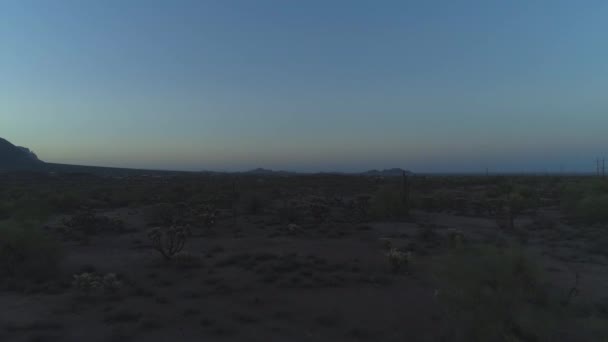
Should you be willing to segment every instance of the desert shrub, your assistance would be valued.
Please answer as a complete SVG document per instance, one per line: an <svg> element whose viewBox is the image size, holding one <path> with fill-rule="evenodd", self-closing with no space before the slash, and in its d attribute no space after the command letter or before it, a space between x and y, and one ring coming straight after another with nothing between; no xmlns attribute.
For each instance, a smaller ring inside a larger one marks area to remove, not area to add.
<svg viewBox="0 0 608 342"><path fill-rule="evenodd" d="M240 197L239 201L241 202L241 206L243 206L245 210L248 214L255 215L262 213L267 205L267 199L256 193L248 194Z"/></svg>
<svg viewBox="0 0 608 342"><path fill-rule="evenodd" d="M574 183L563 184L560 190L560 204L561 210L567 214L571 215L575 214L579 202L589 190L584 186L580 186L582 184Z"/></svg>
<svg viewBox="0 0 608 342"><path fill-rule="evenodd" d="M322 201L314 201L308 204L308 211L311 217L317 222L322 222L326 220L330 215L331 211L331 208Z"/></svg>
<svg viewBox="0 0 608 342"><path fill-rule="evenodd" d="M608 181L592 179L594 180L581 181L570 183L563 185L560 190L561 195L560 200L560 206L563 212L570 216L577 218L587 223L604 223L608 222Z"/></svg>
<svg viewBox="0 0 608 342"><path fill-rule="evenodd" d="M5 220L10 218L11 214L11 206L6 202L0 202L0 220Z"/></svg>
<svg viewBox="0 0 608 342"><path fill-rule="evenodd" d="M154 228L148 234L154 249L158 251L166 260L170 260L173 256L181 251L184 247L187 236L186 231L183 227L171 226L172 227Z"/></svg>
<svg viewBox="0 0 608 342"><path fill-rule="evenodd" d="M296 223L294 222L298 221L301 216L301 214L299 210L294 203L285 201L282 206L278 211L279 218L281 222L292 223Z"/></svg>
<svg viewBox="0 0 608 342"><path fill-rule="evenodd" d="M456 210L463 211L466 207L466 202L463 198L452 192L443 190L438 190L429 194L419 195L413 195L411 202L412 207L427 211L436 212Z"/></svg>
<svg viewBox="0 0 608 342"><path fill-rule="evenodd" d="M459 248L461 247L465 244L466 240L464 233L462 231L455 229L449 229L447 236L450 247L455 248Z"/></svg>
<svg viewBox="0 0 608 342"><path fill-rule="evenodd" d="M35 227L9 221L0 224L0 276L28 279L37 280L42 280L50 277L55 274L57 268L62 256L62 251L59 244L42 231Z"/></svg>
<svg viewBox="0 0 608 342"><path fill-rule="evenodd" d="M63 189L47 189L41 186L33 186L26 189L20 189L16 188L6 192L0 202L0 217L23 221L31 221L42 222L47 220L51 215L56 214L70 213L80 207L83 201L77 192Z"/></svg>
<svg viewBox="0 0 608 342"><path fill-rule="evenodd" d="M161 203L149 207L144 210L144 219L149 226L160 226L169 225L173 224L176 216L176 211L173 205L166 203Z"/></svg>
<svg viewBox="0 0 608 342"><path fill-rule="evenodd" d="M541 213L538 213L534 216L532 224L527 228L530 229L544 229L548 230L553 229L557 226L557 220L545 214Z"/></svg>
<svg viewBox="0 0 608 342"><path fill-rule="evenodd" d="M368 222L370 218L370 202L371 196L367 195L359 195L354 198L346 202L346 208L348 212L349 219L354 222L360 223L364 222Z"/></svg>
<svg viewBox="0 0 608 342"><path fill-rule="evenodd" d="M444 305L455 326L456 334L464 340L476 341L545 340L552 329L554 321L551 313L544 309L548 301L544 285L538 268L518 250L492 247L460 249L437 259L433 272L438 286L437 296Z"/></svg>
<svg viewBox="0 0 608 342"><path fill-rule="evenodd" d="M411 204L413 208L416 208L427 211L433 211L437 209L437 205L434 197L433 196L425 195L418 195L416 196L412 196L411 200Z"/></svg>
<svg viewBox="0 0 608 342"><path fill-rule="evenodd" d="M11 214L11 219L23 222L44 222L53 214L53 210L50 204L46 201L41 199L27 198L23 198L12 203L10 210Z"/></svg>
<svg viewBox="0 0 608 342"><path fill-rule="evenodd" d="M99 233L108 232L119 233L124 231L124 226L123 222L117 219L112 219L105 216L96 215L92 210L88 209L80 212L72 216L68 219L65 219L63 223L68 229L67 233L81 233L87 235L94 235Z"/></svg>
<svg viewBox="0 0 608 342"><path fill-rule="evenodd" d="M82 199L78 195L74 193L64 192L65 193L54 194L49 200L50 205L53 209L53 212L60 213L67 213L72 212L78 209L82 204Z"/></svg>
<svg viewBox="0 0 608 342"><path fill-rule="evenodd" d="M587 251L591 253L607 256L608 258L608 235L603 234L603 235L593 239L589 240L588 239L588 243Z"/></svg>
<svg viewBox="0 0 608 342"><path fill-rule="evenodd" d="M429 243L438 241L439 236L435 230L436 227L432 224L421 224L416 233L416 237L421 241Z"/></svg>
<svg viewBox="0 0 608 342"><path fill-rule="evenodd" d="M586 196L579 201L576 208L576 216L582 219L588 223L604 223L608 222L608 194L603 194L601 195L590 195Z"/></svg>
<svg viewBox="0 0 608 342"><path fill-rule="evenodd" d="M406 217L408 213L407 207L403 200L401 190L389 187L381 187L372 197L370 203L370 212L371 216L377 219L396 219Z"/></svg>

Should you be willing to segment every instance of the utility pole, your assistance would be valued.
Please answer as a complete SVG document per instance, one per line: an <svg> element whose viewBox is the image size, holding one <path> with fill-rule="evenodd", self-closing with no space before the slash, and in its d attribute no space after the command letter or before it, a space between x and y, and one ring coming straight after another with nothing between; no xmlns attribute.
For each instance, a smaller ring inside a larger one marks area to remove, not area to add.
<svg viewBox="0 0 608 342"><path fill-rule="evenodd" d="M596 161L596 174L599 178L600 174L600 167L599 158L597 158Z"/></svg>
<svg viewBox="0 0 608 342"><path fill-rule="evenodd" d="M605 159L602 159L602 177L605 177Z"/></svg>

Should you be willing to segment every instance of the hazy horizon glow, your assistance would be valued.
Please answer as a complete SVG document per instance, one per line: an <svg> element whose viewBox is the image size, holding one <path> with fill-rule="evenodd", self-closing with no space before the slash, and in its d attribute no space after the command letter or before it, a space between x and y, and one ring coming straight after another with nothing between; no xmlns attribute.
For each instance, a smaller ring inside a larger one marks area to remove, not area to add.
<svg viewBox="0 0 608 342"><path fill-rule="evenodd" d="M69 1L8 0L0 3L0 137L34 150L42 160L51 162L141 168L197 170L241 170L259 167L300 171L348 171L400 167L420 172L509 171L593 171L595 157L608 157L608 44L604 41L608 26L608 3L604 1L303 1Z"/></svg>

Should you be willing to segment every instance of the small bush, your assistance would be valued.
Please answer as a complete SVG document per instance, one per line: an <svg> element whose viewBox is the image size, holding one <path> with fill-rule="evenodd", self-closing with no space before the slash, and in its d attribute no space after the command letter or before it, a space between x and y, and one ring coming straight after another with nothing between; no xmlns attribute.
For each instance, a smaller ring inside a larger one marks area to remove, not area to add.
<svg viewBox="0 0 608 342"><path fill-rule="evenodd" d="M285 201L282 206L278 211L280 221L284 223L294 223L300 219L302 215L295 203Z"/></svg>
<svg viewBox="0 0 608 342"><path fill-rule="evenodd" d="M67 213L72 212L78 209L82 205L83 199L73 193L59 193L50 198L49 202L54 212L63 213Z"/></svg>
<svg viewBox="0 0 608 342"><path fill-rule="evenodd" d="M248 214L255 215L263 213L264 209L267 205L267 200L258 194L253 194L247 195L240 198L240 201Z"/></svg>
<svg viewBox="0 0 608 342"><path fill-rule="evenodd" d="M373 196L370 203L370 212L371 216L377 219L397 219L407 217L408 212L406 204L405 204L400 190L387 187L382 187Z"/></svg>
<svg viewBox="0 0 608 342"><path fill-rule="evenodd" d="M408 266L410 259L410 254L405 252L400 251L395 248L391 248L386 255L388 261L391 267L392 272L396 274L402 271L402 269Z"/></svg>
<svg viewBox="0 0 608 342"><path fill-rule="evenodd" d="M171 204L165 203L161 203L152 206L144 210L144 219L149 226L159 226L170 225L174 223L176 215L176 210Z"/></svg>
<svg viewBox="0 0 608 342"><path fill-rule="evenodd" d="M12 222L5 222L0 224L0 275L10 277L37 280L42 280L51 277L57 270L60 261L63 254L59 244L43 232L36 227L19 224Z"/></svg>

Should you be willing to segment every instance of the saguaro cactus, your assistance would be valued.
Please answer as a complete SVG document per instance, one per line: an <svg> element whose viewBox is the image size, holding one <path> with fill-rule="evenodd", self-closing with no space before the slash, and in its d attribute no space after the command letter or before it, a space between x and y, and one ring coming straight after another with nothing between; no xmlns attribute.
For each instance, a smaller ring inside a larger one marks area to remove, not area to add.
<svg viewBox="0 0 608 342"><path fill-rule="evenodd" d="M410 211L410 186L407 173L403 170L402 179L402 199L404 210L405 215L409 217Z"/></svg>

